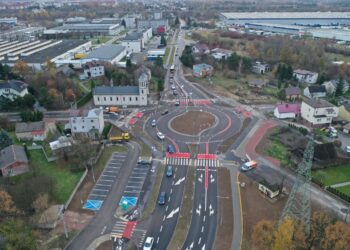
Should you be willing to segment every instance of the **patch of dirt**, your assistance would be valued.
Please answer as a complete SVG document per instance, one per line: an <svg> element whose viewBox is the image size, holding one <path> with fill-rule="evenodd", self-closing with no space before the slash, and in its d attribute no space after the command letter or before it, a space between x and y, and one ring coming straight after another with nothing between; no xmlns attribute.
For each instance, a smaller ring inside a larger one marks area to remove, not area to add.
<svg viewBox="0 0 350 250"><path fill-rule="evenodd" d="M243 224L242 250L249 250L253 249L252 235L254 226L261 220L270 220L277 221L279 218L287 200L287 198L283 197L274 202L261 193L258 189L258 184L244 175L240 175L239 178L240 183L244 182L246 184L244 188L240 188L242 202Z"/></svg>
<svg viewBox="0 0 350 250"><path fill-rule="evenodd" d="M218 210L219 216L218 227L216 235L216 241L215 239L214 249L219 250L226 249L230 249L232 244L233 236L233 215L232 198L232 194L230 176L229 170L224 168L219 168L218 170L219 196L223 198L219 198L219 212Z"/></svg>
<svg viewBox="0 0 350 250"><path fill-rule="evenodd" d="M221 154L226 152L229 148L237 139L242 133L249 125L251 121L251 118L247 118L243 121L243 125L239 132L230 137L224 141L223 142L223 143L219 145L218 149L218 153Z"/></svg>
<svg viewBox="0 0 350 250"><path fill-rule="evenodd" d="M215 122L215 117L209 113L207 112L194 111L190 111L186 113L185 114L175 118L171 123L172 128L177 131L184 134L192 135L196 135L202 131L209 128L213 126Z"/></svg>
<svg viewBox="0 0 350 250"><path fill-rule="evenodd" d="M97 248L95 249L98 250L108 250L113 249L113 244L112 240L108 240L110 241L107 241L103 243Z"/></svg>

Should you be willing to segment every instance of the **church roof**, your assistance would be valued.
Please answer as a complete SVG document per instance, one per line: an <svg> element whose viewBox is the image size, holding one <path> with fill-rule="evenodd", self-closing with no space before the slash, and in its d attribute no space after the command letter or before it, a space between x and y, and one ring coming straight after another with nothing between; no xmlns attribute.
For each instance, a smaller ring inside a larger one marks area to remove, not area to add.
<svg viewBox="0 0 350 250"><path fill-rule="evenodd" d="M137 86L98 86L93 89L93 95L139 95L139 87Z"/></svg>

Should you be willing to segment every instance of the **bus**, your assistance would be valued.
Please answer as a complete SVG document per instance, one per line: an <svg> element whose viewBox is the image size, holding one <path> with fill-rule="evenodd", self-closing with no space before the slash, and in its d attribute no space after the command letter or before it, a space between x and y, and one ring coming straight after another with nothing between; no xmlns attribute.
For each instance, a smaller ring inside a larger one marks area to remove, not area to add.
<svg viewBox="0 0 350 250"><path fill-rule="evenodd" d="M175 65L171 65L170 69L170 73L174 73L175 69Z"/></svg>

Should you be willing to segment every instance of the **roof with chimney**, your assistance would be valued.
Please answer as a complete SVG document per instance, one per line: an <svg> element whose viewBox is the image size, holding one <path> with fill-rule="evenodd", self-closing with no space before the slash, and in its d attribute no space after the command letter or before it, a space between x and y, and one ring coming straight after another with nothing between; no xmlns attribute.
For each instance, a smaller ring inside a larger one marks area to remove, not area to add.
<svg viewBox="0 0 350 250"><path fill-rule="evenodd" d="M28 84L25 83L25 82L18 80L9 80L7 81L1 81L0 84L0 89L13 89L17 91L17 92L21 92L27 88Z"/></svg>
<svg viewBox="0 0 350 250"><path fill-rule="evenodd" d="M308 87L309 91L311 94L314 93L326 93L326 89L324 85L313 85Z"/></svg>

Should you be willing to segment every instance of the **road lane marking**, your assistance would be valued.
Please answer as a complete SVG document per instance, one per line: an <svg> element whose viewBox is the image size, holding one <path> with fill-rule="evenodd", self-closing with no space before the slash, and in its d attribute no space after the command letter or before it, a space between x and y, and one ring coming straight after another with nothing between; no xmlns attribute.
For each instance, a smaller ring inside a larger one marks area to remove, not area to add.
<svg viewBox="0 0 350 250"><path fill-rule="evenodd" d="M160 238L158 236L157 241L157 245L159 242Z"/></svg>
<svg viewBox="0 0 350 250"><path fill-rule="evenodd" d="M164 214L163 221L164 221L166 217Z"/></svg>
<svg viewBox="0 0 350 250"><path fill-rule="evenodd" d="M172 194L173 190L171 187L170 194Z"/></svg>
<svg viewBox="0 0 350 250"><path fill-rule="evenodd" d="M168 211L168 206L166 206L166 211Z"/></svg>
<svg viewBox="0 0 350 250"><path fill-rule="evenodd" d="M198 246L201 242L201 236L198 241Z"/></svg>
<svg viewBox="0 0 350 250"><path fill-rule="evenodd" d="M161 225L160 231L161 233L163 229L163 225Z"/></svg>
<svg viewBox="0 0 350 250"><path fill-rule="evenodd" d="M206 216L204 214L203 221L204 223L206 219Z"/></svg>

